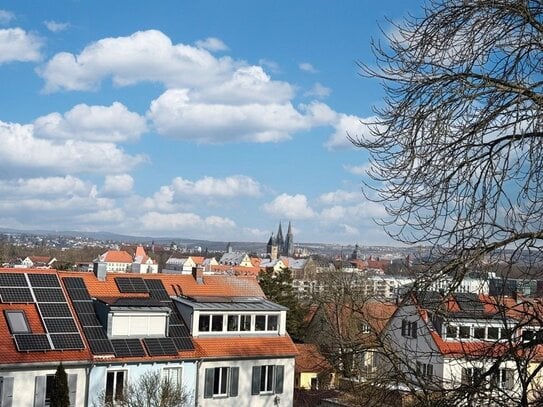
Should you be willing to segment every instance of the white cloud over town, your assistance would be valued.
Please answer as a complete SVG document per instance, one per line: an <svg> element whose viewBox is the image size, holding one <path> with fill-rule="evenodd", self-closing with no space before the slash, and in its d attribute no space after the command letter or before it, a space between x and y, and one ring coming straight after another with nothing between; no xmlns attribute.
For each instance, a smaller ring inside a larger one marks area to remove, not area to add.
<svg viewBox="0 0 543 407"><path fill-rule="evenodd" d="M43 40L39 37L20 28L9 28L7 29L0 29L0 64L12 62L37 62L42 58L41 51L43 44Z"/></svg>

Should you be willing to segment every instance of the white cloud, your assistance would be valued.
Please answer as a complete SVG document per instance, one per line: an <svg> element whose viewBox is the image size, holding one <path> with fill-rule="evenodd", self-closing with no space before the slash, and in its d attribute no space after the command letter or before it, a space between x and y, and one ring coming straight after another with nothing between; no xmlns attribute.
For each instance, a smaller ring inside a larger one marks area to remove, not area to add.
<svg viewBox="0 0 543 407"><path fill-rule="evenodd" d="M365 201L361 203L353 206L345 206L337 205L321 210L320 219L327 222L343 222L345 223L350 222L373 221L373 219L380 218L386 216L386 212L383 206L373 202Z"/></svg>
<svg viewBox="0 0 543 407"><path fill-rule="evenodd" d="M352 165L344 165L344 169L351 173L355 175L362 176L366 176L370 170L372 166L368 163L360 165L356 166Z"/></svg>
<svg viewBox="0 0 543 407"><path fill-rule="evenodd" d="M305 63L301 63L298 65L300 70L311 73L316 73L317 71L313 66L311 63L303 62Z"/></svg>
<svg viewBox="0 0 543 407"><path fill-rule="evenodd" d="M268 69L268 71L274 73L278 73L281 71L280 67L278 63L272 60L271 60L263 58L259 59L258 64Z"/></svg>
<svg viewBox="0 0 543 407"><path fill-rule="evenodd" d="M169 212L174 210L173 200L175 194L173 190L170 186L161 186L159 191L155 192L152 197L145 198L142 206L146 209L151 210L156 210Z"/></svg>
<svg viewBox="0 0 543 407"><path fill-rule="evenodd" d="M217 38L211 37L208 38L204 40L199 40L195 43L197 47L202 48L208 50L212 52L220 51L224 51L229 49L223 41Z"/></svg>
<svg viewBox="0 0 543 407"><path fill-rule="evenodd" d="M353 148L354 146L348 138L348 136L355 137L365 134L369 134L367 126L362 123L360 117L350 115L340 114L338 121L334 124L335 130L329 139L325 144L326 147L330 149Z"/></svg>
<svg viewBox="0 0 543 407"><path fill-rule="evenodd" d="M321 202L328 205L333 204L351 201L358 200L362 198L362 192L353 192L342 190L337 190L335 191L322 194L319 198Z"/></svg>
<svg viewBox="0 0 543 407"><path fill-rule="evenodd" d="M93 186L78 178L69 175L64 177L54 177L22 178L14 180L0 180L0 194L3 196L9 196L11 199L16 198L18 199L32 197L57 196L78 195L90 194Z"/></svg>
<svg viewBox="0 0 543 407"><path fill-rule="evenodd" d="M210 177L205 177L199 180L192 181L177 177L173 180L172 185L173 190L178 194L185 196L207 196L230 197L250 196L255 197L261 195L260 184L256 181L249 177L240 175L235 175L221 179Z"/></svg>
<svg viewBox="0 0 543 407"><path fill-rule="evenodd" d="M14 21L15 17L14 13L11 12L6 10L0 10L0 24L9 24L13 19Z"/></svg>
<svg viewBox="0 0 543 407"><path fill-rule="evenodd" d="M322 99L328 97L331 93L331 89L319 83L315 83L313 87L308 91L304 94L307 96L315 97L319 99Z"/></svg>
<svg viewBox="0 0 543 407"><path fill-rule="evenodd" d="M168 37L158 30L139 31L127 37L106 38L89 45L78 55L64 52L55 55L38 72L46 81L45 92L63 90L96 90L103 79L110 78L117 87L131 85L144 81L164 83L167 87L184 87L191 88L222 83L242 64L227 57L217 58L205 49L182 44L174 45Z"/></svg>
<svg viewBox="0 0 543 407"><path fill-rule="evenodd" d="M66 30L70 27L70 23L64 23L58 22L51 20L47 21L44 21L44 24L49 31L56 33L61 32Z"/></svg>
<svg viewBox="0 0 543 407"><path fill-rule="evenodd" d="M179 89L173 89L165 92L157 99L152 102L148 116L152 121L157 131L161 134L176 138L196 141L206 143L223 143L231 141L270 142L275 142L289 139L291 133L309 128L311 124L308 118L299 113L290 103L280 104L258 104L254 103L236 106L225 104L210 104L194 102L187 90Z"/></svg>
<svg viewBox="0 0 543 407"><path fill-rule="evenodd" d="M63 115L56 113L52 113L37 119L34 123L35 134L40 137L56 139L74 139L91 141L118 142L137 139L146 129L146 119L130 111L122 104L115 101L111 106L89 106L85 104L77 105Z"/></svg>
<svg viewBox="0 0 543 407"><path fill-rule="evenodd" d="M119 196L124 196L128 194L132 191L134 185L134 181L133 177L128 174L120 174L116 175L106 175L102 192L108 195Z"/></svg>
<svg viewBox="0 0 543 407"><path fill-rule="evenodd" d="M69 140L58 142L39 138L34 135L33 126L14 123L5 123L0 121L0 138L3 144L0 150L0 160L5 168L10 168L10 170L23 169L34 171L38 170L56 173L79 173L83 172L108 173L117 173L126 171L146 160L145 156L137 155L129 155L112 143L96 143L83 141Z"/></svg>
<svg viewBox="0 0 543 407"><path fill-rule="evenodd" d="M315 217L315 213L308 203L306 196L302 194L290 195L283 193L275 198L273 201L264 205L263 209L270 214L283 218L294 219L307 219Z"/></svg>
<svg viewBox="0 0 543 407"><path fill-rule="evenodd" d="M236 226L235 222L231 219L217 216L200 217L199 215L192 213L170 213L148 212L141 217L142 228L147 231L152 231L184 233L207 234L211 232L216 236L217 232L235 228Z"/></svg>
<svg viewBox="0 0 543 407"><path fill-rule="evenodd" d="M41 60L41 54L40 50L43 44L41 39L35 35L27 32L20 28L12 28L8 29L0 29L0 64L3 63L15 61L26 62L33 62Z"/></svg>

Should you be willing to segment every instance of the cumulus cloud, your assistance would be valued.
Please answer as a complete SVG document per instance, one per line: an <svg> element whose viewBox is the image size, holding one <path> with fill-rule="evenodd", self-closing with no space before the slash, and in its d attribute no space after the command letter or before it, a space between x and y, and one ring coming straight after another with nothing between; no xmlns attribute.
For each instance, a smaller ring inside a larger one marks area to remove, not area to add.
<svg viewBox="0 0 543 407"><path fill-rule="evenodd" d="M348 136L355 137L364 134L368 134L367 126L362 123L361 118L353 115L340 114L338 120L334 126L335 130L325 145L328 149L332 149L353 148L353 145L348 138Z"/></svg>
<svg viewBox="0 0 543 407"><path fill-rule="evenodd" d="M204 143L221 143L235 141L262 142L274 142L289 139L291 133L309 128L311 124L309 117L305 117L289 103L281 104L260 104L254 103L239 105L199 103L192 100L189 91L184 89L171 89L162 94L158 99L152 101L148 116L152 121L157 131L161 134L176 138L196 141Z"/></svg>
<svg viewBox="0 0 543 407"><path fill-rule="evenodd" d="M320 219L329 222L346 222L355 220L359 221L364 220L371 220L382 217L386 215L385 209L379 204L372 202L366 201L357 205L349 206L335 205L331 207L323 209L320 214Z"/></svg>
<svg viewBox="0 0 543 407"><path fill-rule="evenodd" d="M59 142L36 137L34 133L34 126L14 123L7 123L0 121L0 138L3 144L0 154L0 159L3 163L4 168L9 168L13 170L20 169L68 174L85 172L90 173L123 173L147 159L141 155L129 155L113 143L67 140Z"/></svg>
<svg viewBox="0 0 543 407"><path fill-rule="evenodd" d="M134 181L133 177L128 174L120 174L116 175L106 175L102 192L107 195L118 196L123 196L129 194L132 190L134 185Z"/></svg>
<svg viewBox="0 0 543 407"><path fill-rule="evenodd" d="M372 166L368 163L360 165L357 166L355 165L344 165L344 169L351 173L355 175L362 176L366 176L370 170Z"/></svg>
<svg viewBox="0 0 543 407"><path fill-rule="evenodd" d="M258 64L263 67L267 68L268 71L274 73L279 73L281 70L279 65L277 62L265 58L261 58L260 60L259 58Z"/></svg>
<svg viewBox="0 0 543 407"><path fill-rule="evenodd" d="M147 231L154 231L184 233L190 232L193 233L208 233L212 231L215 233L229 229L237 227L234 221L228 218L217 216L202 217L193 213L170 213L148 212L141 217L142 228Z"/></svg>
<svg viewBox="0 0 543 407"><path fill-rule="evenodd" d="M45 81L45 92L51 92L61 90L96 90L103 79L110 78L116 86L125 86L144 81L158 82L170 87L183 87L190 88L221 83L228 78L235 69L242 64L227 57L216 58L207 49L181 44L174 45L168 37L156 29L147 31L139 31L127 37L105 38L87 46L79 55L63 52L55 55L38 71Z"/></svg>
<svg viewBox="0 0 543 407"><path fill-rule="evenodd" d="M204 40L199 40L195 43L197 47L202 48L208 50L212 52L220 51L224 51L229 49L223 41L217 38L213 37L210 37Z"/></svg>
<svg viewBox="0 0 543 407"><path fill-rule="evenodd" d="M52 113L37 119L34 123L35 134L40 137L55 139L73 139L104 142L119 142L137 139L146 129L146 119L136 113L130 112L122 103L115 102L110 106L89 106L85 104L77 105L63 115L56 113Z"/></svg>
<svg viewBox="0 0 543 407"><path fill-rule="evenodd" d="M44 25L45 25L47 29L54 33L62 32L63 31L67 30L70 26L70 24L68 23L57 22L52 20L48 20L50 21L44 21Z"/></svg>
<svg viewBox="0 0 543 407"><path fill-rule="evenodd" d="M0 24L4 24L2 25L8 24L13 20L15 19L15 15L11 12L6 10L0 10Z"/></svg>
<svg viewBox="0 0 543 407"><path fill-rule="evenodd" d="M335 190L337 191L325 193L320 196L319 199L323 204L329 204L327 205L346 202L351 201L358 200L362 198L361 192L356 192L341 190Z"/></svg>
<svg viewBox="0 0 543 407"><path fill-rule="evenodd" d="M231 197L246 196L250 196L255 197L261 195L260 184L256 181L249 177L240 175L235 175L221 179L210 177L205 177L199 180L193 181L187 180L177 176L172 183L172 189L178 194L185 196L193 196L191 195L204 196Z"/></svg>
<svg viewBox="0 0 543 407"><path fill-rule="evenodd" d="M275 198L273 201L264 205L263 209L270 214L274 215L281 218L298 219L306 219L313 218L315 214L314 210L310 207L306 196L302 194L290 195L283 193Z"/></svg>
<svg viewBox="0 0 543 407"><path fill-rule="evenodd" d="M305 62L303 63L301 63L298 65L300 70L311 73L316 73L317 71L313 66L311 63Z"/></svg>
<svg viewBox="0 0 543 407"><path fill-rule="evenodd" d="M87 182L75 177L69 175L64 177L52 177L22 178L11 180L0 180L0 195L18 199L30 197L58 196L75 195L87 195L93 192L93 186Z"/></svg>
<svg viewBox="0 0 543 407"><path fill-rule="evenodd" d="M35 62L41 60L41 48L44 42L37 36L27 32L20 28L12 28L8 29L0 29L0 64L14 61L25 62Z"/></svg>
<svg viewBox="0 0 543 407"><path fill-rule="evenodd" d="M327 97L331 94L331 89L326 87L319 83L317 83L313 85L313 87L304 94L307 96L315 97L319 99L323 99Z"/></svg>

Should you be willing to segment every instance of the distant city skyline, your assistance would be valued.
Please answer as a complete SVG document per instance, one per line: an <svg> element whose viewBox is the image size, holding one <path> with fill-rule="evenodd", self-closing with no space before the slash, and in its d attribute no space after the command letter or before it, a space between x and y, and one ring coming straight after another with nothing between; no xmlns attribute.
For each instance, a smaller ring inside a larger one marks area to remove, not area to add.
<svg viewBox="0 0 543 407"><path fill-rule="evenodd" d="M420 13L421 2L408 3L386 0L377 3L348 0L337 3L315 1L250 3L239 0L228 2L160 1L79 2L71 0L31 3L8 0L0 5L0 137L3 143L0 153L0 227L28 230L104 231L135 236L189 236L195 239L230 241L267 241L279 222L292 223L295 242L374 245L395 245L373 220L384 215L383 207L364 198L360 188L368 165L366 153L351 146L346 136L366 132L360 121L373 116L372 107L382 105L382 92L377 81L360 77L357 61L373 64L370 41L391 30L387 18L398 22L407 12Z"/></svg>

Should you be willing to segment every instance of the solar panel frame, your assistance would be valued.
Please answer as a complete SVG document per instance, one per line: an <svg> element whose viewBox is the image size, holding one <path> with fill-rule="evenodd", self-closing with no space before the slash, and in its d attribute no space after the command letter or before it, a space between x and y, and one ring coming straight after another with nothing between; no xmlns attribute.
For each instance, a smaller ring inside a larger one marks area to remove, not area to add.
<svg viewBox="0 0 543 407"><path fill-rule="evenodd" d="M92 300L91 296L86 288L68 288L67 291L69 296L72 300L73 301L88 301Z"/></svg>
<svg viewBox="0 0 543 407"><path fill-rule="evenodd" d="M85 288L86 290L86 286L82 277L63 277L62 280L67 290L72 289L78 289Z"/></svg>
<svg viewBox="0 0 543 407"><path fill-rule="evenodd" d="M15 334L14 338L18 351L44 351L51 350L51 348L48 336L45 334Z"/></svg>
<svg viewBox="0 0 543 407"><path fill-rule="evenodd" d="M78 315L81 326L86 327L102 327L102 325L98 318L97 318L95 314L81 314L79 315Z"/></svg>
<svg viewBox="0 0 543 407"><path fill-rule="evenodd" d="M114 350L111 343L109 339L103 340L105 339L95 339L91 340L87 338L87 342L89 343L89 347L90 347L93 354L114 354Z"/></svg>
<svg viewBox="0 0 543 407"><path fill-rule="evenodd" d="M35 288L37 287L48 288L61 288L60 282L58 278L55 274L34 274L28 273L27 275L31 286Z"/></svg>
<svg viewBox="0 0 543 407"><path fill-rule="evenodd" d="M88 340L109 340L105 331L102 327L84 327L83 330L85 335Z"/></svg>
<svg viewBox="0 0 543 407"><path fill-rule="evenodd" d="M148 293L149 291L145 282L142 277L115 277L114 279L118 288L120 293Z"/></svg>
<svg viewBox="0 0 543 407"><path fill-rule="evenodd" d="M74 300L73 305L75 311L77 315L84 314L91 314L95 315L95 311L94 306L92 301L75 301Z"/></svg>

